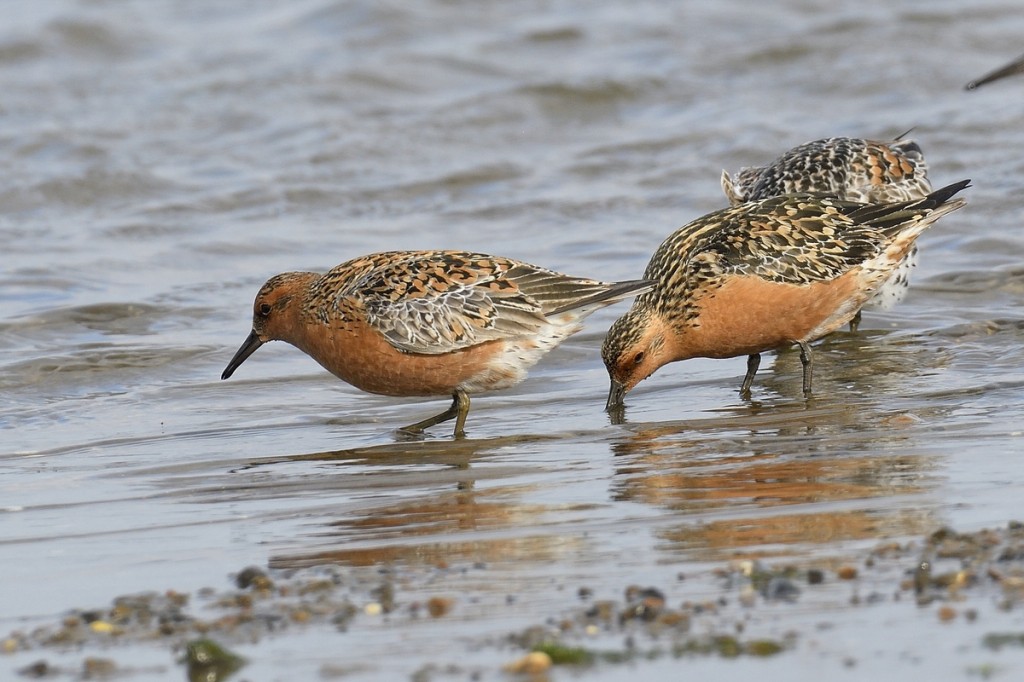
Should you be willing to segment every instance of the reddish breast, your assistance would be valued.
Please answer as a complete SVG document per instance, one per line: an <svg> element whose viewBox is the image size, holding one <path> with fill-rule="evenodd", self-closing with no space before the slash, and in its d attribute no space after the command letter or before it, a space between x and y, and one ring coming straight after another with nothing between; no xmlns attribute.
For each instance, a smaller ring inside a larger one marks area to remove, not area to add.
<svg viewBox="0 0 1024 682"><path fill-rule="evenodd" d="M500 353L502 341L491 341L461 350L435 355L408 353L397 350L377 331L362 320L355 320L341 327L309 322L298 327L296 337L287 340L312 357L322 366L336 376L364 391L391 396L417 396L450 395L459 385L485 370L490 362Z"/></svg>
<svg viewBox="0 0 1024 682"><path fill-rule="evenodd" d="M689 303L700 311L694 326L687 326L674 340L677 360L695 357L726 358L755 353L808 339L810 333L827 323L830 328L814 338L845 325L858 309L858 305L849 305L850 298L865 298L858 291L858 269L833 280L802 285L773 282L754 276L733 276L700 300ZM835 317L837 311L849 307L849 313Z"/></svg>

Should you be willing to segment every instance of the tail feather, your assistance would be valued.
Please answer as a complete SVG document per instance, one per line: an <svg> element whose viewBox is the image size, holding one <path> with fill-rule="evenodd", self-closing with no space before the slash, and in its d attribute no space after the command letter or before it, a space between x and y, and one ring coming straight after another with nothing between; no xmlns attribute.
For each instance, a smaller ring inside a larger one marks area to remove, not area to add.
<svg viewBox="0 0 1024 682"><path fill-rule="evenodd" d="M901 232L909 222L922 221L925 227L944 215L960 208L967 202L963 199L949 200L955 195L970 185L970 180L966 179L941 188L932 192L922 199L901 203L868 205L859 208L850 213L850 217L860 223L868 224L892 236Z"/></svg>
<svg viewBox="0 0 1024 682"><path fill-rule="evenodd" d="M607 284L599 291L588 296L567 303L547 313L547 315L556 315L566 312L598 305L609 305L625 298L641 294L652 289L656 283L651 280L632 280Z"/></svg>

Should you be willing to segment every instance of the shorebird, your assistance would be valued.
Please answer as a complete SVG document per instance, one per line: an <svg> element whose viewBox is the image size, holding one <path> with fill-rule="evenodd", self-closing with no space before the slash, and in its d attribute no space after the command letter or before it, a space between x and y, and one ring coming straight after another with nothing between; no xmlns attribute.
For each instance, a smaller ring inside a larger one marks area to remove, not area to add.
<svg viewBox="0 0 1024 682"><path fill-rule="evenodd" d="M649 262L643 278L656 282L653 289L637 297L630 310L613 324L603 344L602 355L612 381L606 408L620 410L626 393L667 363L696 357L727 358L748 355L747 372L739 389L747 399L762 352L795 344L800 347L804 395L812 394L811 343L847 323L876 291L912 247L916 238L938 218L963 206L964 200L951 198L970 184L968 179L938 190L917 201L876 205L844 201L822 195L803 194L785 195L739 205L706 215L677 230L662 243Z"/></svg>
<svg viewBox="0 0 1024 682"><path fill-rule="evenodd" d="M893 203L924 198L933 190L927 176L927 165L920 147L915 141L906 139L884 142L855 138L835 137L809 142L790 149L766 166L742 168L733 178L723 170L721 181L724 193L733 205L793 193L824 193L844 200L871 203ZM915 244L868 302L867 307L890 309L905 297L912 268L916 266L918 250ZM856 330L862 315L859 310L850 323L851 330Z"/></svg>
<svg viewBox="0 0 1024 682"><path fill-rule="evenodd" d="M647 280L609 283L566 275L511 259L461 251L394 251L373 254L342 263L325 274L289 271L270 278L260 289L254 301L252 331L225 368L221 378L226 380L261 344L282 339L306 353L335 376L364 391L391 396L453 396L452 406L443 413L400 429L415 434L450 419L456 419L454 435L462 438L470 405L469 394L511 387L524 380L528 369L563 340L580 329L583 318L600 308L652 288Z"/></svg>

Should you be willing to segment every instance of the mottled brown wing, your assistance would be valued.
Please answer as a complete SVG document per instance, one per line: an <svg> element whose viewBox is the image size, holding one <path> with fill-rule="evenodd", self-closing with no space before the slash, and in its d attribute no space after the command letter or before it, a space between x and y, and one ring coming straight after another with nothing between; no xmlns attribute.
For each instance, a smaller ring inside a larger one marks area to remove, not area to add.
<svg viewBox="0 0 1024 682"><path fill-rule="evenodd" d="M887 240L884 234L870 226L858 223L848 215L866 205L817 195L789 195L738 206L710 214L680 229L659 248L648 267L645 277L665 283L668 289L678 288L689 291L715 286L729 275L749 275L780 283L803 284L834 279L880 252Z"/></svg>
<svg viewBox="0 0 1024 682"><path fill-rule="evenodd" d="M443 354L492 340L514 338L536 333L545 322L541 305L525 293L508 274L518 264L511 260L464 252L420 252L403 259L383 264L361 277L350 292L362 302L369 322L397 349L410 353Z"/></svg>
<svg viewBox="0 0 1024 682"><path fill-rule="evenodd" d="M756 201L783 194L802 193L822 193L836 196L844 200L875 203L890 203L924 198L932 189L927 177L927 164L919 145L912 140L881 142L856 138L836 137L809 142L790 149L766 167L755 169L743 169L732 184L732 193L746 201Z"/></svg>

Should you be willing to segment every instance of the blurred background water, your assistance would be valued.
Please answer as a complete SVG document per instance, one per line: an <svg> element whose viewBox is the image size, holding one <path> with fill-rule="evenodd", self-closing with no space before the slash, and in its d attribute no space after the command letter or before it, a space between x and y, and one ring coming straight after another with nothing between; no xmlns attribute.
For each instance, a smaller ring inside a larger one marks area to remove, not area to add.
<svg viewBox="0 0 1024 682"><path fill-rule="evenodd" d="M5 4L0 49L0 621L3 632L132 591L217 585L243 565L417 565L488 561L502 578L479 594L535 586L539 595L508 617L483 613L411 640L408 663L373 661L393 646L394 631L373 632L339 657L366 661L368 676L406 675L459 631L500 631L541 614L551 586L584 580L607 593L748 552L809 558L918 534L948 523L964 529L1003 524L1020 513L1024 410L1024 242L1021 219L1024 80L1009 79L967 94L962 85L1021 53L1024 8L1013 2L648 1L626 3L309 0L295 1L56 0ZM608 382L596 349L620 307L602 311L514 390L475 399L466 442L451 443L442 427L424 443L396 444L392 429L443 409L441 401L398 400L360 394L284 343L265 347L225 383L218 375L249 330L252 297L265 278L282 270L323 270L351 257L383 249L465 248L514 257L575 274L615 279L637 277L657 244L678 225L724 205L719 172L763 163L795 144L833 134L889 139L911 127L927 156L935 187L970 176L969 205L925 233L910 295L894 312L866 312L861 332L824 340L816 356L816 400L799 398L799 361L791 352L763 365L751 404L736 395L745 362L696 360L667 367L629 396L626 425L611 425L602 410ZM916 626L903 611L883 628L855 618L848 628L899 666L906 651L936 654L933 672L945 672L963 633ZM834 659L800 673L819 654L805 652L764 665L793 679L843 667ZM308 679L322 660L284 674L252 652L254 679ZM12 671L32 656L0 659ZM150 677L177 680L174 669Z"/></svg>

